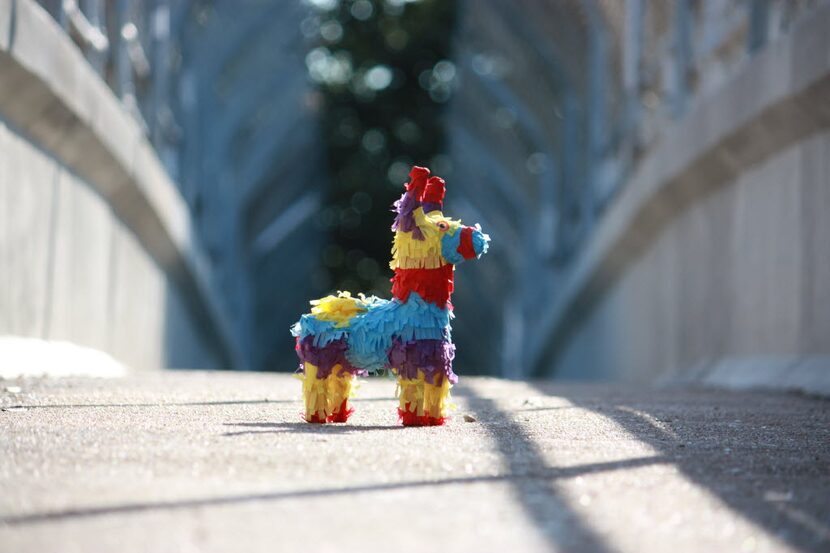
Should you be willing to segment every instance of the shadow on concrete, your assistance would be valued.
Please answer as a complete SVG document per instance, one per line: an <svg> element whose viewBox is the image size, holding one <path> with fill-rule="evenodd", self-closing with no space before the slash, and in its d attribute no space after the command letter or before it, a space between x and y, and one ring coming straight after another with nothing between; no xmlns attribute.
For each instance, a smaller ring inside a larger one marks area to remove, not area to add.
<svg viewBox="0 0 830 553"><path fill-rule="evenodd" d="M480 395L471 387L461 387L455 392L456 396L465 398L473 409L488 421L486 428L514 478L515 493L529 520L533 522L554 550L608 553L617 550L593 530L586 525L580 514L574 511L550 477L543 480L514 477L553 470L549 468L542 453L532 438L528 436L521 424L515 421L491 399ZM657 462L672 462L661 456L642 459L609 463L617 468L629 468Z"/></svg>
<svg viewBox="0 0 830 553"><path fill-rule="evenodd" d="M47 409L70 408L149 408L191 406L195 407L212 406L245 405L272 404L283 404L300 403L299 400L275 400L264 399L260 400L238 400L216 401L190 402L137 403L71 404L21 405L11 405L4 408L9 409Z"/></svg>
<svg viewBox="0 0 830 553"><path fill-rule="evenodd" d="M119 514L135 514L145 512L164 510L174 510L239 504L253 502L268 502L352 494L373 493L380 493L392 490L426 488L483 483L513 482L529 489L538 487L546 481L574 477L592 473L630 468L668 462L665 458L653 456L621 461L597 463L561 468L549 468L536 472L524 471L520 474L510 474L396 482L335 488L267 492L263 493L230 495L177 501L140 502L96 507L92 507L0 517L0 525L14 526ZM608 548L602 548L597 551L608 551Z"/></svg>
<svg viewBox="0 0 830 553"><path fill-rule="evenodd" d="M301 419L297 422L270 423L266 422L249 422L225 423L225 426L249 428L260 428L265 430L246 430L224 433L223 436L229 437L250 434L265 434L274 433L279 434L287 432L316 434L320 435L353 433L366 431L385 430L404 430L404 426L396 425L389 425L385 426L375 425L329 424L310 424Z"/></svg>
<svg viewBox="0 0 830 553"><path fill-rule="evenodd" d="M18 7L17 9L18 0L11 0L11 5L9 26L8 31L8 48L9 52L13 51L16 40L17 30L17 15Z"/></svg>
<svg viewBox="0 0 830 553"><path fill-rule="evenodd" d="M572 406L555 406L551 407L535 407L521 408L506 410L505 411L513 413L542 412L547 411L553 411L574 409L578 407Z"/></svg>
<svg viewBox="0 0 830 553"><path fill-rule="evenodd" d="M116 403L94 404L58 404L30 405L21 404L4 406L3 409L45 409L68 408L145 408L193 406L194 407L240 405L283 404L302 404L300 399L262 399L260 400L235 400L219 401L185 402L141 403ZM383 401L395 401L395 398L380 397L382 398L357 398L350 401L357 403Z"/></svg>
<svg viewBox="0 0 830 553"><path fill-rule="evenodd" d="M534 383L535 388L544 394L564 397L574 404L610 419L672 461L689 481L712 493L733 511L763 528L791 546L802 551L830 552L830 442L826 428L830 412L830 402L805 398L794 403L792 396L779 394L745 393L721 393L713 401L711 390L690 403L688 394L673 396L670 390L662 392L649 402L644 402L642 393L628 398L627 394L599 395L587 393L564 394L552 384Z"/></svg>

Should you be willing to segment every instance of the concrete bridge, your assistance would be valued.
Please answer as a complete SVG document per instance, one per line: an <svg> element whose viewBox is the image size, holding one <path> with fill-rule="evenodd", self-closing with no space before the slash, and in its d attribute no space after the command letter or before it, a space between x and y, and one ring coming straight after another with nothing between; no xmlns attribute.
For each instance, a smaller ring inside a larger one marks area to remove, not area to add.
<svg viewBox="0 0 830 553"><path fill-rule="evenodd" d="M401 429L396 425L392 382L367 381L352 426L311 427L299 421L298 385L285 375L161 369L292 369L288 326L314 290L325 236L315 221L327 185L317 95L306 75L305 56L328 3L57 0L0 0L0 551L202 551L300 549L601 551L827 551L830 543L830 160L830 2L598 0L459 1L453 60L431 84L452 92L447 108L448 151L439 160L457 216L480 221L496 238L488 261L463 270L457 296L458 410L449 428ZM496 378L464 377L474 370Z"/></svg>
<svg viewBox="0 0 830 553"><path fill-rule="evenodd" d="M450 143L443 163L456 213L493 229L493 262L463 269L455 304L470 320L456 330L460 363L507 377L552 376L646 382L683 380L828 393L830 348L827 198L828 79L826 2L706 2L704 6L632 0L625 3L528 1L520 10L505 10L500 2L460 3L453 73L456 77L446 123ZM71 343L99 350L136 369L167 367L288 369L293 365L290 338L284 331L314 292L325 238L315 221L327 185L313 93L303 62L308 46L298 28L319 22L308 4L248 7L241 14L222 2L212 7L160 2L144 14L130 3L4 1L0 6L2 181L0 335Z"/></svg>

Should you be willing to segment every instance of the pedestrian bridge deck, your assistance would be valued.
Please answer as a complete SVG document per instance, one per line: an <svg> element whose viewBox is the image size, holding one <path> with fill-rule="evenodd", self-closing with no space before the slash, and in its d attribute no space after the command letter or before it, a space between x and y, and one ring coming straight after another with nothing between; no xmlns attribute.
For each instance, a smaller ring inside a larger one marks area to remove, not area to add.
<svg viewBox="0 0 830 553"><path fill-rule="evenodd" d="M0 385L0 551L357 551L596 551L600 552L827 551L830 547L830 402L796 395L728 392L696 389L652 390L597 385L521 382L465 377L455 390L456 414L448 427L402 428L396 422L393 380L366 380L356 401L357 412L348 425L307 425L300 420L299 383L286 375L242 373L167 372L116 379L5 380Z"/></svg>

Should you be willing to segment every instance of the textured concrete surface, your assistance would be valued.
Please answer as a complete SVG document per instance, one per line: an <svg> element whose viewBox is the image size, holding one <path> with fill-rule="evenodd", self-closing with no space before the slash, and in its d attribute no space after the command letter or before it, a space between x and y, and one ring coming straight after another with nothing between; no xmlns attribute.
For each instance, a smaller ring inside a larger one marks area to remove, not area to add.
<svg viewBox="0 0 830 553"><path fill-rule="evenodd" d="M827 551L830 547L830 402L796 395L711 391L690 389L661 391L588 385L554 385L467 378L454 390L458 410L449 426L420 429L397 427L392 380L366 380L356 403L358 410L349 425L308 425L299 421L298 382L286 375L196 373L146 374L125 379L5 380L0 385L0 552L102 551L499 551L698 552Z"/></svg>

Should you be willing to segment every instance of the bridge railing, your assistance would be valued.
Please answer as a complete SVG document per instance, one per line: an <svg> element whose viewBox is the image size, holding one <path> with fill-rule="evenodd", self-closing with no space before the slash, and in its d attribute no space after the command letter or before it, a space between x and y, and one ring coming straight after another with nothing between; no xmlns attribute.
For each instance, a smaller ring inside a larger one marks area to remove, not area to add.
<svg viewBox="0 0 830 553"><path fill-rule="evenodd" d="M175 71L178 47L174 27L180 20L189 3L158 0L151 2L140 2L133 0L37 0L49 12L83 53L90 65L94 68L140 125L153 145L174 181L178 181L178 173L176 148L182 132L171 107L172 75Z"/></svg>
<svg viewBox="0 0 830 553"><path fill-rule="evenodd" d="M607 35L606 56L592 60L608 78L592 81L588 97L604 98L605 110L591 109L589 118L607 117L599 123L601 140L591 149L589 164L595 167L611 167L606 172L595 171L587 184L589 201L585 203L590 212L578 220L583 227L577 232L565 229L559 236L577 236L580 243L590 234L593 223L635 168L639 159L656 143L671 121L682 118L693 104L715 91L766 44L788 33L794 21L824 0L708 0L703 3L690 0L627 0L623 2L598 2L602 16L594 20L590 30L591 35ZM560 244L559 250L565 259L579 249L578 243ZM565 197L563 205L573 202ZM586 5L596 2L585 0Z"/></svg>
<svg viewBox="0 0 830 553"><path fill-rule="evenodd" d="M501 366L518 371L527 364L516 337L520 328L526 342L542 344L550 337L550 325L543 314L554 310L590 260L591 246L603 238L597 233L618 201L642 164L694 108L721 92L759 56L765 45L789 34L795 22L825 0L568 0L527 0L512 3L495 0L470 0L462 2L455 54L459 78L447 126L456 182L466 183L471 207L465 217L475 216L511 247L494 246L491 254L503 256L504 264L477 267L482 288L497 298L506 298L502 324L486 324L476 333L491 332L490 342L503 344ZM495 356L482 354L481 365Z"/></svg>

